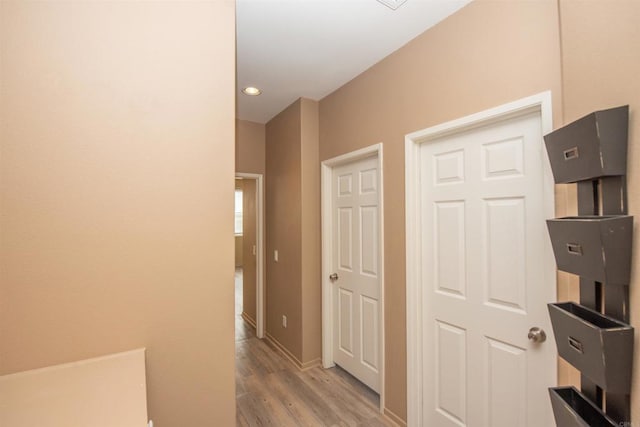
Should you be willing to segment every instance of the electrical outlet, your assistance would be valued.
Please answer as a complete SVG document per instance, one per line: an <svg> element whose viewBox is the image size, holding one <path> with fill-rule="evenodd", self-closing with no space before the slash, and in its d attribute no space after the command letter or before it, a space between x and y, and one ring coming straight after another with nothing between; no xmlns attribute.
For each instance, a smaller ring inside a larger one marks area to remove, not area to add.
<svg viewBox="0 0 640 427"><path fill-rule="evenodd" d="M287 319L286 315L283 315L282 318L282 327L287 328Z"/></svg>
<svg viewBox="0 0 640 427"><path fill-rule="evenodd" d="M252 248L252 253L255 257L256 253L256 245L253 245Z"/></svg>
<svg viewBox="0 0 640 427"><path fill-rule="evenodd" d="M278 250L274 250L274 261L277 262L278 262L279 258L278 254Z"/></svg>

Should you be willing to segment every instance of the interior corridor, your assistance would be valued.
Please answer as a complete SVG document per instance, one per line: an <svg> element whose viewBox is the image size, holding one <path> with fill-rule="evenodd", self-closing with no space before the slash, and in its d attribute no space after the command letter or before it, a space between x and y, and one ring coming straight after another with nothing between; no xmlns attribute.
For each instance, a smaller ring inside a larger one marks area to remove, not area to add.
<svg viewBox="0 0 640 427"><path fill-rule="evenodd" d="M242 318L242 269L237 269L235 274L236 316L236 426L373 426L394 426L380 415L378 408L379 404L378 395L369 389L339 367L324 369L318 366L302 372L273 348L264 340L256 339L255 329Z"/></svg>

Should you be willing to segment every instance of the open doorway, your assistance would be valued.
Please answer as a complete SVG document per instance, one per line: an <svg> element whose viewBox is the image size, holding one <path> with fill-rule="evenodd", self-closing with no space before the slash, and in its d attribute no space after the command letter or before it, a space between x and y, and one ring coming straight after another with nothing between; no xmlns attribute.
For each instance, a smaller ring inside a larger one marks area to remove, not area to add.
<svg viewBox="0 0 640 427"><path fill-rule="evenodd" d="M235 184L235 222L234 226L235 238L235 302L236 340L246 339L256 335L259 339L264 337L263 304L263 216L262 175L252 174L237 174Z"/></svg>

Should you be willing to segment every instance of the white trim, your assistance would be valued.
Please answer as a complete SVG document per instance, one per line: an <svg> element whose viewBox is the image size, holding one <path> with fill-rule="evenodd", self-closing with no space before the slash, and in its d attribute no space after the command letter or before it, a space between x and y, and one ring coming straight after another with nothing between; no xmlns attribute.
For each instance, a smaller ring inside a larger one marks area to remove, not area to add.
<svg viewBox="0 0 640 427"><path fill-rule="evenodd" d="M415 234L420 229L418 220L419 216L418 210L420 173L420 168L418 163L420 150L419 145L407 136L405 140L405 195L406 263L406 287L407 363L407 426L418 425L422 417L422 353L422 330L418 325L422 325L422 315L420 308L423 293L418 285L421 281L422 274L420 261L421 257L420 239Z"/></svg>
<svg viewBox="0 0 640 427"><path fill-rule="evenodd" d="M235 176L237 177L256 180L257 208L256 223L257 237L256 248L257 246L256 257L257 270L256 275L256 336L260 339L264 338L264 247L264 180L262 174L246 173L236 173Z"/></svg>
<svg viewBox="0 0 640 427"><path fill-rule="evenodd" d="M380 247L380 337L380 412L383 412L385 405L385 308L384 261L384 191L383 158L383 144L379 143L326 160L321 163L321 205L322 237L322 364L324 368L334 367L333 346L333 287L329 277L332 272L332 216L331 212L332 202L332 171L334 167L376 155L378 160L379 194L379 206L380 218L379 225Z"/></svg>
<svg viewBox="0 0 640 427"><path fill-rule="evenodd" d="M420 262L421 256L420 191L420 145L445 136L462 132L499 121L537 111L541 115L542 134L552 131L552 109L551 92L547 91L542 93L497 107L438 125L406 135L405 140L406 262L407 359L407 426L421 426L422 415L422 317L421 308L422 294L419 284L423 282ZM547 217L554 217L554 182L549 163L545 161L544 176L544 207ZM555 269L550 243L546 242L545 252L548 257L545 270L545 282L556 284Z"/></svg>

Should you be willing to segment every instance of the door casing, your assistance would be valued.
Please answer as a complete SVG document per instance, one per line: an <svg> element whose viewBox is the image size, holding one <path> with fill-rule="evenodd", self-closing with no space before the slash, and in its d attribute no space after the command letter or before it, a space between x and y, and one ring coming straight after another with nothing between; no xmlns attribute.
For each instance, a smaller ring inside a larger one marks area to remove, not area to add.
<svg viewBox="0 0 640 427"><path fill-rule="evenodd" d="M244 173L236 173L235 176L237 177L256 180L257 207L256 211L256 233L257 237L256 248L256 296L256 336L260 339L264 338L264 320L265 316L264 309L264 218L264 186L262 174ZM243 282L243 286L247 285Z"/></svg>
<svg viewBox="0 0 640 427"><path fill-rule="evenodd" d="M378 178L380 185L378 205L380 214L379 227L380 273L379 277L380 295L379 317L380 321L379 335L380 349L380 413L384 411L385 381L385 350L384 287L384 210L383 195L384 191L383 168L383 144L379 143L326 160L321 163L321 211L322 233L322 364L325 369L335 366L334 359L333 336L333 303L334 299L333 284L328 278L333 271L332 259L333 249L333 238L332 231L333 227L332 204L332 176L334 167L376 155L378 163Z"/></svg>
<svg viewBox="0 0 640 427"><path fill-rule="evenodd" d="M405 135L405 188L406 242L406 304L407 326L407 427L420 426L423 419L422 407L423 395L422 385L423 365L422 348L422 293L420 285L424 279L420 263L422 242L421 212L420 157L420 146L447 136L467 131L474 128L491 124L509 118L516 117L538 111L541 117L542 133L545 134L553 130L551 92L547 91L542 93L458 119ZM553 177L548 160L544 167L543 175L545 192L543 209L549 218L554 216L555 209ZM551 284L557 293L555 265L549 241L545 247L546 267L544 273L545 281ZM552 367L557 378L557 365Z"/></svg>

